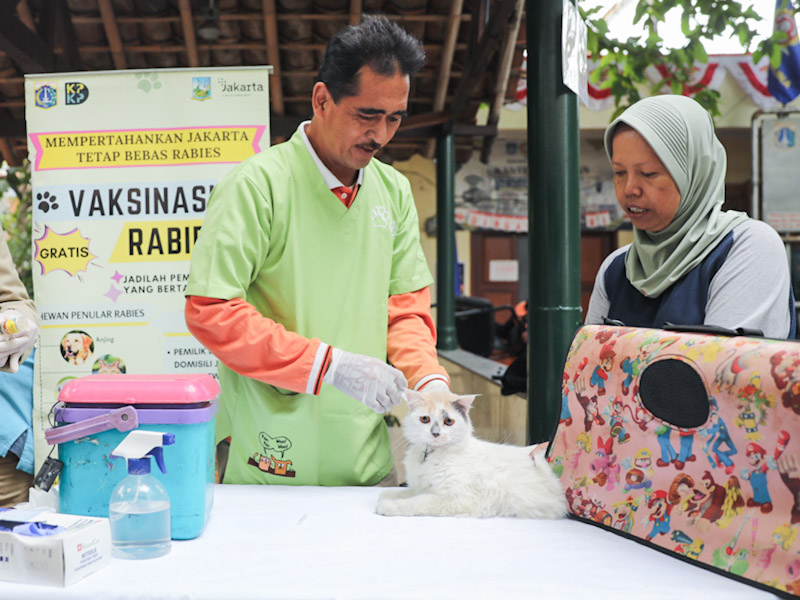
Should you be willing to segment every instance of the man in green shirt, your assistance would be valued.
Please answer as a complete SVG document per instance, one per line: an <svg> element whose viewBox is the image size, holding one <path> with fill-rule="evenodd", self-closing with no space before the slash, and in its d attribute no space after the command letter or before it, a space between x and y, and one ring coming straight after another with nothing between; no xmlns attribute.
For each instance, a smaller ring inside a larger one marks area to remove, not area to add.
<svg viewBox="0 0 800 600"><path fill-rule="evenodd" d="M219 358L222 393L216 441L231 439L223 482L325 485L372 485L389 475L393 464L387 428L381 415L404 398L404 390L450 386L446 371L438 364L430 305L431 276L419 243L419 225L408 179L392 168L372 158L392 138L407 110L411 77L425 64L420 42L384 18L367 18L362 24L345 28L330 41L312 95L313 118L301 124L292 138L242 162L215 187L193 256L187 292L186 318L190 331Z"/></svg>

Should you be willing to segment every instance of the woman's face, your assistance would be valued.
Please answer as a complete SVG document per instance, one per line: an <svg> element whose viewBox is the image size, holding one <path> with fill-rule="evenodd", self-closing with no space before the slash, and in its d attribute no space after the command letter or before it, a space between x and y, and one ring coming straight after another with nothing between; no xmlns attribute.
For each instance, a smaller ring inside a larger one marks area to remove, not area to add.
<svg viewBox="0 0 800 600"><path fill-rule="evenodd" d="M661 161L641 135L633 129L624 126L616 132L612 140L612 167L614 171L614 183L618 202L636 229L651 232L658 232L668 226L677 212L680 201L680 193L674 181Z"/></svg>

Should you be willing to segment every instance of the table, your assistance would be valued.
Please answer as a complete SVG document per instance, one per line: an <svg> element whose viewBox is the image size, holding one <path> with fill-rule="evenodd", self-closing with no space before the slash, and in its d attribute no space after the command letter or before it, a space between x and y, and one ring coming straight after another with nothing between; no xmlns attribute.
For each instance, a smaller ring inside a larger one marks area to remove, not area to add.
<svg viewBox="0 0 800 600"><path fill-rule="evenodd" d="M381 488L343 488L216 485L215 504L204 532L195 540L175 541L168 556L140 561L113 559L110 565L66 588L0 582L0 598L9 600L224 599L437 599L489 599L493 600L587 598L594 600L656 599L774 600L774 595L705 570L593 526L568 519L545 521L504 518L383 517L373 512Z"/></svg>

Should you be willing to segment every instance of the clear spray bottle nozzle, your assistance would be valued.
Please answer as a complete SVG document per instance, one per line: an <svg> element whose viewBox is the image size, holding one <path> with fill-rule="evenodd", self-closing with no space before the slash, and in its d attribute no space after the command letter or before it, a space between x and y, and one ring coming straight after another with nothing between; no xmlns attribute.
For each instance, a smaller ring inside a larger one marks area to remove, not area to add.
<svg viewBox="0 0 800 600"><path fill-rule="evenodd" d="M110 458L123 458L127 461L129 472L134 464L138 466L145 464L144 458L149 469L149 456L153 457L162 473L167 473L163 457L163 446L175 444L175 435L170 433L136 430L128 434L122 442L111 453Z"/></svg>

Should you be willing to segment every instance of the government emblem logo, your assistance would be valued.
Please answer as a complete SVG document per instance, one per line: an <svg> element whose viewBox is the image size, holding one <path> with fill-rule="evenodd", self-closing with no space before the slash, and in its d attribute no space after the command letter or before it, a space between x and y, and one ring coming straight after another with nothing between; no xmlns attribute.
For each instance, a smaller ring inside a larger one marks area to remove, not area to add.
<svg viewBox="0 0 800 600"><path fill-rule="evenodd" d="M207 100L211 98L211 77L192 77L192 99L197 100Z"/></svg>
<svg viewBox="0 0 800 600"><path fill-rule="evenodd" d="M35 106L46 109L53 107L57 104L57 89L55 85L48 83L43 83L35 87L34 94L35 102Z"/></svg>
<svg viewBox="0 0 800 600"><path fill-rule="evenodd" d="M789 150L795 147L797 142L796 138L797 134L796 128L790 125L785 125L777 128L774 133L774 142L776 147L785 150Z"/></svg>

